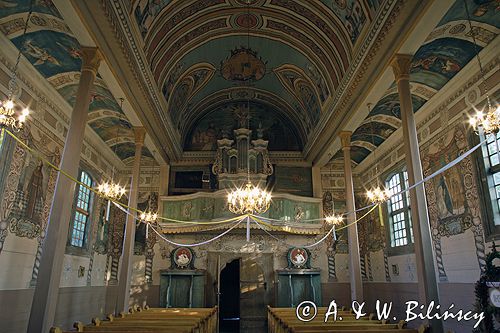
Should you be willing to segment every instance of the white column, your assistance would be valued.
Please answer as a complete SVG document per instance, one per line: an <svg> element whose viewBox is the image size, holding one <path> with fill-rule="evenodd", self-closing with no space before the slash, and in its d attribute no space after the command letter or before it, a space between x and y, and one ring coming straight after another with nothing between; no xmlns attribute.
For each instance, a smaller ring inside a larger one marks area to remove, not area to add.
<svg viewBox="0 0 500 333"><path fill-rule="evenodd" d="M131 280L132 268L132 262L134 246L136 223L135 221L136 213L131 211L127 216L125 229L118 284L118 291L116 313L123 311L128 312L129 304ZM140 166L143 146L146 133L144 127L134 127L135 141L135 154L130 187L128 206L132 208L137 208L138 189L140 178Z"/></svg>
<svg viewBox="0 0 500 333"><path fill-rule="evenodd" d="M431 235L424 184L423 183L410 191L410 203L415 253L417 268L419 299L421 304L428 304L432 301L439 305L439 300L438 287L434 262L433 246ZM396 79L399 94L406 162L408 174L409 186L422 181L423 177L416 126L413 110L409 79L409 74L412 56L410 55L396 55L391 65ZM431 320L431 332L443 332L442 320Z"/></svg>
<svg viewBox="0 0 500 333"><path fill-rule="evenodd" d="M359 245L357 224L353 223L356 219L356 214L352 213L347 216L347 223L352 224L348 228L349 262L350 283L351 289L351 300L361 302L363 301L363 290L361 274ZM344 159L345 194L346 200L346 208L347 212L355 212L355 203L354 190L351 166L350 147L350 143L352 132L348 131L342 131L339 135L341 140Z"/></svg>
<svg viewBox="0 0 500 333"><path fill-rule="evenodd" d="M28 333L48 332L54 323L62 268L70 221L75 188L76 183L59 173L54 194L44 242L37 281L32 304L28 327ZM96 48L82 47L82 65L78 88L63 152L60 168L73 177L78 179L78 171L90 100L90 94L102 56Z"/></svg>

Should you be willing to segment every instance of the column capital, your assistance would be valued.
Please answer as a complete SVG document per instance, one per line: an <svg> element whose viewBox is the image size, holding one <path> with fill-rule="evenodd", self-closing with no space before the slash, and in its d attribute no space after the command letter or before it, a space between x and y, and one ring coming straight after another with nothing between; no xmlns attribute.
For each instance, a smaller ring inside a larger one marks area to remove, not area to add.
<svg viewBox="0 0 500 333"><path fill-rule="evenodd" d="M351 131L341 131L339 134L339 136L341 140L342 148L344 149L348 148L349 150L350 146L352 133Z"/></svg>
<svg viewBox="0 0 500 333"><path fill-rule="evenodd" d="M82 62L81 71L89 71L96 75L101 61L103 58L101 53L97 47L83 47L81 48L81 52Z"/></svg>
<svg viewBox="0 0 500 333"><path fill-rule="evenodd" d="M146 132L145 128L143 127L134 127L134 132L135 144L138 145L143 145L144 143Z"/></svg>
<svg viewBox="0 0 500 333"><path fill-rule="evenodd" d="M411 66L411 61L413 57L412 55L406 54L396 54L392 60L391 63L391 67L392 67L396 82L402 79L409 79L409 75Z"/></svg>

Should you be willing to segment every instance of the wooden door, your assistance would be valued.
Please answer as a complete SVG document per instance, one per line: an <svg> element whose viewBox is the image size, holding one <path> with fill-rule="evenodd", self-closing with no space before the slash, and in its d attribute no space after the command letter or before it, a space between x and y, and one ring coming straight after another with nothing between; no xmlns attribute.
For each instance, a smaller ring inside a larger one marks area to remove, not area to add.
<svg viewBox="0 0 500 333"><path fill-rule="evenodd" d="M273 266L273 255L268 253L264 254L242 254L240 264L240 333L259 333L267 331L267 305L272 305L273 291L273 279L274 275Z"/></svg>

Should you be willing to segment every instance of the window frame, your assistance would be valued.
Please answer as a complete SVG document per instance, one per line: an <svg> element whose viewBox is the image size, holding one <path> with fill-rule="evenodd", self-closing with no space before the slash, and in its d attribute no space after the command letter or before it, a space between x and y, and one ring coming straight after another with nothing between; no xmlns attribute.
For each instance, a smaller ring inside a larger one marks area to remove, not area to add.
<svg viewBox="0 0 500 333"><path fill-rule="evenodd" d="M413 227L411 217L411 212L409 192L406 192L406 195L402 194L402 201L403 207L392 213L390 207L393 203L389 199L383 206L383 217L384 221L387 221L386 226L386 234L387 244L386 246L389 256L392 256L406 254L414 252L414 242ZM406 233L407 244L397 246L393 246L394 238L393 221L392 216L400 213L404 213L404 229ZM389 189L389 182L395 175L399 175L401 190L408 188L407 168L399 166L386 174L384 178L384 182L385 188ZM404 178L406 173L406 179Z"/></svg>
<svg viewBox="0 0 500 333"><path fill-rule="evenodd" d="M500 163L494 166L490 166L490 157L488 153L487 143L480 146L482 147L474 152L476 168L477 172L479 197L485 199L480 201L485 238L486 241L491 241L500 234L500 197L496 196L493 176L495 173L500 175ZM485 135L478 135L471 130L471 141L474 146L485 139ZM497 133L497 141L500 139ZM494 223L496 219L499 224Z"/></svg>
<svg viewBox="0 0 500 333"><path fill-rule="evenodd" d="M76 183L72 208L72 212L68 234L66 250L67 254L80 255L84 255L88 254L89 245L91 241L89 231L93 221L93 214L95 198L92 191L87 190L88 197L88 201L83 201L86 205L87 210L79 206L81 201L80 195L81 185ZM83 232L83 238L81 246L73 244L73 233L75 229L77 214L80 214L86 217L84 229L78 231ZM84 173L90 181L90 187L93 187L95 182L91 172L83 169L79 169L79 175L78 179L82 182Z"/></svg>

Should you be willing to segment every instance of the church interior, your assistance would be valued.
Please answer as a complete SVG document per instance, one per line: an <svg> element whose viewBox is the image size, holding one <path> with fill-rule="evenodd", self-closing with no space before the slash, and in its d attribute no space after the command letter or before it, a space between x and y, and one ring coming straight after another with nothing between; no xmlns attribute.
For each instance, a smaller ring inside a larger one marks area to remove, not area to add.
<svg viewBox="0 0 500 333"><path fill-rule="evenodd" d="M500 0L0 0L0 333L124 332L271 333L304 332L441 333L500 332L500 131Z"/></svg>

